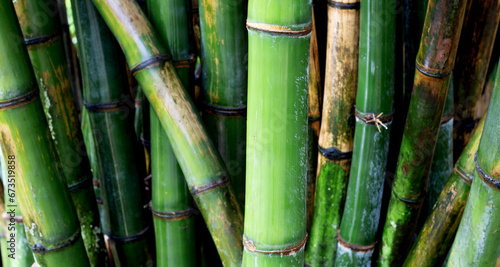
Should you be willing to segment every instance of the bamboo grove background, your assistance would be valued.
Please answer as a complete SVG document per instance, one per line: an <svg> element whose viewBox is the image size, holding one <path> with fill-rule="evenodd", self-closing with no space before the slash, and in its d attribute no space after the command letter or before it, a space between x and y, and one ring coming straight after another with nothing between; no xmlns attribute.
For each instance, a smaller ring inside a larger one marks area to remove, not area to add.
<svg viewBox="0 0 500 267"><path fill-rule="evenodd" d="M500 43L496 39L500 15L500 0L287 0L0 0L0 162L2 187L0 191L0 249L2 266L429 266L500 266Z"/></svg>

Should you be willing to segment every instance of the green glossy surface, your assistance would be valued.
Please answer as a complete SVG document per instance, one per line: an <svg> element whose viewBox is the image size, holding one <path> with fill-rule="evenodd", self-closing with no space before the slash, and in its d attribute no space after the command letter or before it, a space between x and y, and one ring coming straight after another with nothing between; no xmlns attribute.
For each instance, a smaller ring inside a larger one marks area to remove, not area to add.
<svg viewBox="0 0 500 267"><path fill-rule="evenodd" d="M117 236L123 238L138 234L149 226L148 217L150 213L144 208L145 202L136 164L137 160L134 148L135 138L131 119L132 111L128 90L123 56L109 30L90 0L73 2L74 14L78 40L83 83L83 95L85 103L107 103L117 101L124 101L129 104L116 111L102 112L88 112L92 136L96 160L94 168L95 176L100 179L103 218L106 234L112 239ZM132 242L123 242L116 240L111 241L115 263L124 266L147 266L152 264L153 258L150 242L146 234Z"/></svg>
<svg viewBox="0 0 500 267"><path fill-rule="evenodd" d="M245 25L247 1L221 0L201 0L200 5L201 57L202 67L202 98L205 103L216 106L234 108L246 107L247 101L247 68L248 54L247 31ZM222 115L209 114L204 110L203 117L208 133L222 157L233 182L233 187L241 204L244 204L245 194L246 117L226 117Z"/></svg>
<svg viewBox="0 0 500 267"><path fill-rule="evenodd" d="M483 179L479 177L477 170L474 174L474 179L470 191L469 199L465 208L464 214L455 238L447 264L447 266L494 266L498 265L500 256L500 246L498 246L498 240L500 240L500 218L499 214L500 204L500 189L487 184ZM486 118L483 132L477 154L477 163L484 172L499 183L500 177L500 138L498 131L500 124L500 71L497 71L495 84L490 102L490 106Z"/></svg>
<svg viewBox="0 0 500 267"><path fill-rule="evenodd" d="M247 155L244 238L251 241L257 250L281 250L299 243L306 235L307 130L308 95L310 34L300 37L292 37L284 35L273 35L265 32L249 29L248 34L249 47L247 147ZM287 28L289 20L307 24L311 23L311 11L310 2L301 0L290 2L251 0L249 4L249 14L248 21L260 23L276 23ZM279 257L249 251L244 249L243 266L302 266L305 258L302 250L291 255ZM262 8L267 6L266 12L258 12Z"/></svg>
<svg viewBox="0 0 500 267"><path fill-rule="evenodd" d="M40 264L52 265L59 264L66 264L74 266L90 266L81 237L77 214L71 200L59 162L55 147L52 141L47 122L44 116L42 105L39 98L32 101L21 106L0 110L0 129L2 137L2 150L7 156L7 160L11 160L10 156L14 156L16 163L16 195L26 228L28 241L31 245L38 244L50 249L58 243L68 239L77 233L77 241L64 249L44 254L38 253L34 254ZM22 45L22 33L15 16L14 8L9 1L0 1L0 23L4 28L4 38L0 38L0 56L4 63L0 69L0 88L2 100L6 100L26 94L36 88L36 80L30 65L27 51Z"/></svg>

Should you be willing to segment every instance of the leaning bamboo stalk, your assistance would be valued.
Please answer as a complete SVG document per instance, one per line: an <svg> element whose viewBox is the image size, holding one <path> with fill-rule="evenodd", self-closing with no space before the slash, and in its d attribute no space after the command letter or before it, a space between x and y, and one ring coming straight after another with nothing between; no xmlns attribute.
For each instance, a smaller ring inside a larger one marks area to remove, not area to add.
<svg viewBox="0 0 500 267"><path fill-rule="evenodd" d="M134 146L135 142L133 131L131 105L126 106L129 98L125 61L116 41L90 0L72 2L73 12L75 17L83 85L83 101L90 120L96 155L96 172L99 176L103 206L105 225L110 229L105 233L109 238L113 259L117 265L136 266L152 264L153 260L148 234L150 213L145 210L145 199L139 178Z"/></svg>
<svg viewBox="0 0 500 267"><path fill-rule="evenodd" d="M307 139L308 77L310 37L312 28L310 0L281 1L251 0L248 6L249 10L247 22L249 46L248 99L248 126L247 143L246 196L244 234L243 266L304 266L304 249L307 239L306 225Z"/></svg>
<svg viewBox="0 0 500 267"><path fill-rule="evenodd" d="M479 0L470 0L468 4L456 60L456 67L454 70L453 82L455 87L455 95L454 99L455 103L454 141L455 159L459 156L461 152L468 142L477 123L483 114L478 113L481 101L482 94L487 76L487 73L500 18L500 2L495 0L477 1Z"/></svg>
<svg viewBox="0 0 500 267"><path fill-rule="evenodd" d="M202 76L202 91L203 119L209 134L223 159L231 178L239 202L243 205L245 199L246 123L247 101L247 65L248 55L247 32L245 27L246 11L246 1L223 0L200 0L200 20Z"/></svg>
<svg viewBox="0 0 500 267"><path fill-rule="evenodd" d="M306 263L312 266L334 265L335 261L335 255L337 248L337 243L333 241L336 237L340 223L343 205L345 198L350 169L354 135L354 127L355 123L353 111L355 102L358 77L359 13L360 1L354 1L334 2L330 1L328 5L328 38L324 98L321 127L318 145L319 149L314 208L309 240L306 250Z"/></svg>
<svg viewBox="0 0 500 267"><path fill-rule="evenodd" d="M370 266L375 245L375 237L379 222L385 174L388 156L389 142L392 120L394 112L393 104L394 90L396 81L395 72L396 60L393 56L396 42L396 16L395 11L396 1L386 1L369 0L361 2L359 65L358 86L355 111L356 121L352 162L344 210L337 239L338 243L336 257L336 266ZM377 53L372 52L372 44L377 44ZM383 24L381 24L381 14L384 14Z"/></svg>
<svg viewBox="0 0 500 267"><path fill-rule="evenodd" d="M92 176L88 159L85 149L70 82L63 42L61 35L62 30L58 15L58 7L55 2L43 0L33 0L31 1L16 1L14 5L22 29L29 54L42 95L42 103L62 166L68 187L78 214L82 230L82 235L91 264L96 266L105 260L106 254L104 240L100 226L97 205L94 200L95 196L92 186ZM47 19L42 22L42 17Z"/></svg>
<svg viewBox="0 0 500 267"><path fill-rule="evenodd" d="M382 266L396 266L401 264L407 253L426 191L428 176L430 169L446 98L451 71L453 70L455 57L466 4L466 0L431 0L429 2L419 51L417 55L416 68L413 90L402 142L386 220L383 231L381 248L378 264ZM443 43L444 38L449 41Z"/></svg>
<svg viewBox="0 0 500 267"><path fill-rule="evenodd" d="M477 152L474 157L475 165L475 169L474 176L466 206L446 266L498 266L500 263L500 246L497 244L500 238L500 136L497 132L500 127L500 70L496 75L496 82L493 91L487 115L484 124L484 128Z"/></svg>
<svg viewBox="0 0 500 267"><path fill-rule="evenodd" d="M146 95L166 132L177 159L182 169L191 193L199 208L211 233L223 263L227 266L236 266L241 263L243 218L241 208L237 200L228 175L223 163L215 147L209 138L202 124L193 104L178 78L167 50L138 6L131 0L94 0L95 5L119 42L124 51L132 72L143 88Z"/></svg>
<svg viewBox="0 0 500 267"><path fill-rule="evenodd" d="M9 177L9 167L3 153L0 151L0 161L2 176L5 192L2 196L2 201L5 199L7 210L3 211L1 220L6 222L6 228L0 227L4 230L8 230L5 232L6 242L5 258L7 256L7 264L3 264L4 267L17 267L32 266L34 259L31 249L29 248L21 213L19 209L14 208L12 213L11 207L15 207L19 204L16 198L9 197L10 193L9 188L12 190L15 186L14 180L12 180L12 176ZM2 250L2 258L4 255L4 250Z"/></svg>
<svg viewBox="0 0 500 267"><path fill-rule="evenodd" d="M484 117L478 125L469 143L463 151L461 156L457 162L449 179L438 198L435 207L428 216L417 238L404 263L404 266L441 266L452 244L466 204L475 170L474 155L478 148L484 125Z"/></svg>
<svg viewBox="0 0 500 267"><path fill-rule="evenodd" d="M39 265L49 266L89 266L89 262L80 230L77 214L67 187L62 171L58 165L59 161L39 96L36 80L24 42L21 30L16 18L14 8L11 2L7 0L1 0L0 5L0 24L3 28L3 33L0 37L0 57L2 61L0 68L0 130L2 150L7 160L14 161L15 169L9 174L16 185L16 196L25 226L29 245Z"/></svg>
<svg viewBox="0 0 500 267"><path fill-rule="evenodd" d="M153 212L155 231L157 266L196 266L198 259L192 255L196 250L194 210L192 206L192 200L181 169L177 161L167 136L163 129L155 112L151 108L150 112L151 138L151 156L153 184L152 189L153 196L151 208ZM149 16L153 25L170 50L178 76L185 88L190 88L190 82L192 75L193 57L191 46L189 6L187 0L170 0L166 1L154 0L148 0L147 4Z"/></svg>

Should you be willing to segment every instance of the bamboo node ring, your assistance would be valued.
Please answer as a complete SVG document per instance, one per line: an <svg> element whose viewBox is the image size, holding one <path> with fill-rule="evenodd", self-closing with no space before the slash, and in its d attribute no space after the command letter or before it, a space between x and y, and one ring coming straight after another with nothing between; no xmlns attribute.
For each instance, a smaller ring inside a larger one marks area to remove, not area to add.
<svg viewBox="0 0 500 267"><path fill-rule="evenodd" d="M194 215L198 214L198 211L192 208L191 208L184 210L172 212L168 212L158 211L153 208L153 205L151 200L150 205L149 205L153 215L156 218L167 221L177 221L186 219Z"/></svg>
<svg viewBox="0 0 500 267"><path fill-rule="evenodd" d="M278 254L281 256L288 256L297 253L303 249L304 249L306 242L307 244L308 234L306 233L304 237L301 241L294 245L284 248L286 249L280 250L260 250L256 248L252 240L248 239L245 235L244 237L243 244L246 250L253 252L261 253L266 254Z"/></svg>
<svg viewBox="0 0 500 267"><path fill-rule="evenodd" d="M373 251L377 242L376 240L373 244L372 244L364 246L358 245L356 245L349 243L340 237L340 230L341 229L337 230L337 241L344 247L356 252L363 253L368 253Z"/></svg>
<svg viewBox="0 0 500 267"><path fill-rule="evenodd" d="M17 107L22 106L31 102L35 100L39 96L39 92L38 89L36 89L31 91L26 94L8 100L2 101L0 101L0 110L4 109L8 109Z"/></svg>
<svg viewBox="0 0 500 267"><path fill-rule="evenodd" d="M305 36L310 34L312 30L312 23L299 30L291 30L284 26L262 23L251 22L247 21L246 24L247 28L250 29L258 31L266 32L272 34L286 35L292 37L298 37Z"/></svg>
<svg viewBox="0 0 500 267"><path fill-rule="evenodd" d="M327 159L333 161L338 161L343 160L352 159L352 156L353 152L351 151L347 152L343 152L341 151L337 148L333 146L328 148L324 148L320 145L318 143L318 151Z"/></svg>
<svg viewBox="0 0 500 267"><path fill-rule="evenodd" d="M30 247L34 253L44 254L48 253L62 250L76 243L81 237L80 228L78 227L77 231L70 237L68 239L58 242L57 242L49 247L43 244L37 243L35 243L32 247L30 244Z"/></svg>
<svg viewBox="0 0 500 267"><path fill-rule="evenodd" d="M474 159L476 167L476 170L482 180L491 187L495 189L500 190L500 180L498 180L487 174L480 166L477 160L477 151L474 157L474 158Z"/></svg>
<svg viewBox="0 0 500 267"><path fill-rule="evenodd" d="M171 56L169 55L156 55L130 68L130 73L133 75L142 70L149 68L162 62L169 61L171 60Z"/></svg>
<svg viewBox="0 0 500 267"><path fill-rule="evenodd" d="M225 117L233 117L237 118L246 117L247 113L247 107L246 105L241 107L225 107L213 105L209 104L205 102L202 102L203 108L205 112L218 116Z"/></svg>
<svg viewBox="0 0 500 267"><path fill-rule="evenodd" d="M358 10L360 9L360 2L348 3L340 2L332 0L327 0L327 5L333 8L339 9Z"/></svg>
<svg viewBox="0 0 500 267"><path fill-rule="evenodd" d="M22 224L23 222L22 216L12 216L7 213L8 212L3 212L2 215L2 219L3 219L7 221L11 219L14 219L15 223Z"/></svg>
<svg viewBox="0 0 500 267"><path fill-rule="evenodd" d="M225 175L223 175L223 176L211 182L201 186L193 186L190 190L191 195L195 196L196 195L210 191L225 186L231 182L231 180Z"/></svg>
<svg viewBox="0 0 500 267"><path fill-rule="evenodd" d="M456 166L454 170L455 174L459 177L466 183L470 186L472 183L473 179L473 175L472 175L468 173L459 166Z"/></svg>
<svg viewBox="0 0 500 267"><path fill-rule="evenodd" d="M379 132L381 132L381 130L380 126L385 127L383 128L388 129L387 125L392 122L393 117L393 113L383 116L383 112L377 115L374 114L376 113L367 113L362 115L356 108L355 110L355 114L356 118L362 121L367 124L374 125L376 126Z"/></svg>
<svg viewBox="0 0 500 267"><path fill-rule="evenodd" d="M118 100L120 101L116 101L107 103L99 103L93 104L83 103L88 112L96 113L101 112L106 112L119 111L121 107L126 105L125 101L123 100Z"/></svg>
<svg viewBox="0 0 500 267"><path fill-rule="evenodd" d="M109 234L108 235L109 239L123 243L127 243L136 241L142 238L148 231L150 227L149 228L149 224L146 228L139 232L135 234L123 237L116 236Z"/></svg>

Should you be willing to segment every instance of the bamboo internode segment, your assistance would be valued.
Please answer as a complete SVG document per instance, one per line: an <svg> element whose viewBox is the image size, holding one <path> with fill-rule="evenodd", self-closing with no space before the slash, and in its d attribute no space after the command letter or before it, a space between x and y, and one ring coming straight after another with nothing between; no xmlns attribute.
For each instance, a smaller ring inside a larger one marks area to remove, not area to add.
<svg viewBox="0 0 500 267"><path fill-rule="evenodd" d="M325 80L321 124L318 143L317 173L314 206L309 241L306 248L306 263L312 266L334 265L337 246L335 241L340 223L351 165L353 145L355 117L353 112L358 81L358 61L360 1L328 1L327 52ZM324 8L316 6L315 9Z"/></svg>
<svg viewBox="0 0 500 267"><path fill-rule="evenodd" d="M393 187L382 237L382 241L378 264L382 266L401 265L408 251L409 246L418 221L418 217L427 188L427 183L446 99L451 73L454 67L456 53L467 1L463 0L431 0L429 2L419 51L417 55L415 76L412 95L403 135Z"/></svg>

